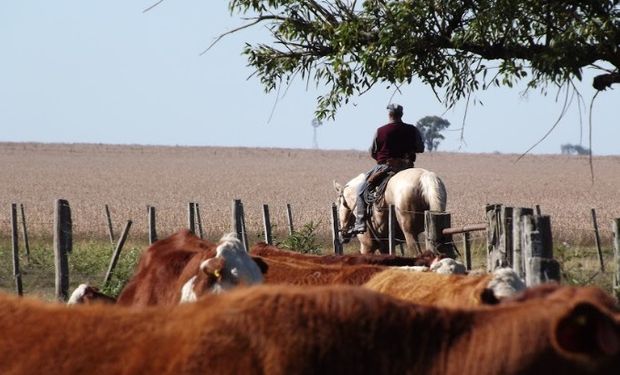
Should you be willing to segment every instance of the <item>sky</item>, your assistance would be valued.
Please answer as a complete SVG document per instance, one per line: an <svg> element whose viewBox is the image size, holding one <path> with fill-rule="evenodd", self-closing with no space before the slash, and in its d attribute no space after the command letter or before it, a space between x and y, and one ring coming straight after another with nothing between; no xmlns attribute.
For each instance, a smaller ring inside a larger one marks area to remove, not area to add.
<svg viewBox="0 0 620 375"><path fill-rule="evenodd" d="M555 123L562 109L563 99L556 99L555 88L545 96L533 91L523 96L520 89L495 88L473 95L485 104L466 107L464 101L447 111L428 87L417 81L395 93L383 87L378 87L341 108L334 121L326 121L316 129L311 126L317 98L324 90L306 87L304 82L296 82L284 93L265 93L257 77L248 78L253 71L241 53L244 44L265 41L264 28L244 30L224 38L204 55L200 55L219 35L244 23L240 15L231 15L227 9L228 1L199 0L165 1L147 12L142 11L157 1L97 0L0 0L0 142L38 142L308 148L314 147L314 131L320 149L367 150L377 127L387 122L386 106L391 100L404 106L404 121L412 123L427 115L442 116L452 123L439 147L440 151L480 153L522 153L536 144ZM617 89L600 93L594 103L592 145L594 155L620 155L620 125L617 115L620 93ZM537 154L559 153L561 143L589 145L588 114L574 102L553 132L530 152ZM591 87L591 73L586 71L579 89L588 107L595 92Z"/></svg>

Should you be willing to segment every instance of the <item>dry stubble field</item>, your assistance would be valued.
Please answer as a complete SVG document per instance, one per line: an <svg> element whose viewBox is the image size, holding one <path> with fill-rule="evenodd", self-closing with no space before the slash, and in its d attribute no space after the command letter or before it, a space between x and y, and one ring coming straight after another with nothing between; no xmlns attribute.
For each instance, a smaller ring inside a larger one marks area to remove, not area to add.
<svg viewBox="0 0 620 375"><path fill-rule="evenodd" d="M53 204L56 198L66 198L71 204L74 227L74 243L80 243L77 253L73 255L72 285L87 280L99 282L105 267L105 259L90 254L106 248L107 228L103 205L109 204L117 236L128 219L134 222L129 238L125 270L113 288L116 292L132 269L135 258L146 245L147 222L146 208L149 204L157 208L157 224L160 238L186 226L186 206L191 201L199 203L208 238L216 239L230 229L231 201L239 197L244 203L250 242L256 242L262 229L262 204L269 204L276 240L286 237L285 204L291 203L296 229L311 222L318 223L317 234L324 252L330 252L330 206L335 197L332 181L344 182L373 165L366 152L244 148L131 146L67 144L0 143L0 260L0 289L12 288L10 245L10 202L24 204L30 237L38 240L39 253L44 259L34 261L24 272L29 290L53 290L53 261L50 257ZM594 159L595 181L591 182L587 157L529 155L515 164L516 155L443 153L421 154L416 165L434 171L442 177L448 189L448 206L454 226L484 222L484 206L489 203L531 207L539 203L543 212L550 215L557 254L562 263L564 276L569 282L582 284L594 282L609 288L611 274L598 274L596 255L592 248L594 237L590 208L596 208L607 262L611 261L612 219L620 216L620 157L598 157ZM484 232L474 234L474 250L478 248L479 266L483 266ZM344 251L355 251L356 243L352 243Z"/></svg>

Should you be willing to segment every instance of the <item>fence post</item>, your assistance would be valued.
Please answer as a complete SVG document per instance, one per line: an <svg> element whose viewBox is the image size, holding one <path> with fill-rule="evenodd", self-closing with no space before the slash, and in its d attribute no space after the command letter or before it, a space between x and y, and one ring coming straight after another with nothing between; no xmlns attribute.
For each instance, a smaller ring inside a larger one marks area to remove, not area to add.
<svg viewBox="0 0 620 375"><path fill-rule="evenodd" d="M392 203L388 207L388 245L389 255L395 255L395 207Z"/></svg>
<svg viewBox="0 0 620 375"><path fill-rule="evenodd" d="M114 239L113 227L110 212L108 204L105 204L105 212L107 220L108 231L111 244L114 246L115 238Z"/></svg>
<svg viewBox="0 0 620 375"><path fill-rule="evenodd" d="M287 215L287 221L288 225L289 235L292 236L294 231L293 221L292 214L291 206L288 202L286 205Z"/></svg>
<svg viewBox="0 0 620 375"><path fill-rule="evenodd" d="M196 203L194 204L195 210L195 215L198 233L199 237L202 239L204 239L204 234L203 229L200 212L199 205L200 204Z"/></svg>
<svg viewBox="0 0 620 375"><path fill-rule="evenodd" d="M463 234L464 256L464 260L465 266L467 271L470 271L472 269L471 256L471 245L470 232L464 232Z"/></svg>
<svg viewBox="0 0 620 375"><path fill-rule="evenodd" d="M26 220L24 206L23 204L20 204L20 208L22 221L22 226L23 236L24 246L28 263L30 263L30 251L28 234Z"/></svg>
<svg viewBox="0 0 620 375"><path fill-rule="evenodd" d="M523 248L523 254L525 261L525 279L527 287L554 280L559 282L560 278L560 267L558 262L553 259L553 248L550 221L549 216L524 216L523 221L523 238L522 242Z"/></svg>
<svg viewBox="0 0 620 375"><path fill-rule="evenodd" d="M196 234L195 217L195 203L191 202L188 203L188 208L187 212L188 216L188 228L191 233Z"/></svg>
<svg viewBox="0 0 620 375"><path fill-rule="evenodd" d="M512 225L513 233L512 238L513 242L512 247L512 267L520 278L524 278L525 274L524 263L524 258L522 240L523 242L523 236L522 232L523 228L523 217L527 215L533 215L534 211L532 208L521 208L513 208L513 220Z"/></svg>
<svg viewBox="0 0 620 375"><path fill-rule="evenodd" d="M616 268L614 276L614 289L616 296L620 296L620 218L616 218L613 222L614 244L614 256L615 264Z"/></svg>
<svg viewBox="0 0 620 375"><path fill-rule="evenodd" d="M54 217L54 238L53 242L54 246L55 262L55 288L56 298L61 301L66 301L68 297L69 279L68 256L72 249L72 227L71 210L68 201L63 199L57 199L55 202Z"/></svg>
<svg viewBox="0 0 620 375"><path fill-rule="evenodd" d="M333 246L334 254L339 255L343 255L343 249L342 244L339 237L339 228L338 213L337 208L335 203L332 203L331 208L331 218L332 230Z"/></svg>
<svg viewBox="0 0 620 375"><path fill-rule="evenodd" d="M499 243L499 216L501 208L501 205L497 204L487 204L485 208L487 223L487 271L492 272L497 266L497 255Z"/></svg>
<svg viewBox="0 0 620 375"><path fill-rule="evenodd" d="M599 232L598 226L597 222L596 211L593 207L591 211L592 218L595 236L595 242L597 249L599 264L601 272L605 272L605 269L603 257Z"/></svg>
<svg viewBox="0 0 620 375"><path fill-rule="evenodd" d="M451 214L444 212L424 211L425 222L426 249L438 254L443 254L452 257L456 257L454 250L455 247L452 242L452 234L444 235L442 229L451 227Z"/></svg>
<svg viewBox="0 0 620 375"><path fill-rule="evenodd" d="M264 234L265 242L270 245L274 244L273 243L272 236L272 230L270 220L269 207L267 204L263 204L263 216L264 230Z"/></svg>
<svg viewBox="0 0 620 375"><path fill-rule="evenodd" d="M156 218L156 208L152 206L147 206L148 224L148 229L149 245L150 245L157 241Z"/></svg>
<svg viewBox="0 0 620 375"><path fill-rule="evenodd" d="M122 234L116 247L114 251L107 271L104 278L103 282L104 286L108 284L114 269L115 268L119 257L128 236L129 230L132 224L132 220L128 220L123 230Z"/></svg>
<svg viewBox="0 0 620 375"><path fill-rule="evenodd" d="M16 291L19 296L23 296L23 290L19 259L18 234L17 211L17 207L16 203L11 203L11 216L12 238L12 245L13 267L13 272L15 280L16 286Z"/></svg>
<svg viewBox="0 0 620 375"><path fill-rule="evenodd" d="M248 243L246 234L245 229L244 216L243 207L242 203L240 199L234 199L232 203L232 231L236 233L237 237L243 244L247 252L248 250Z"/></svg>
<svg viewBox="0 0 620 375"><path fill-rule="evenodd" d="M513 207L502 206L500 212L500 248L499 246L501 261L501 265L504 267L513 265L513 257L512 259L513 251Z"/></svg>

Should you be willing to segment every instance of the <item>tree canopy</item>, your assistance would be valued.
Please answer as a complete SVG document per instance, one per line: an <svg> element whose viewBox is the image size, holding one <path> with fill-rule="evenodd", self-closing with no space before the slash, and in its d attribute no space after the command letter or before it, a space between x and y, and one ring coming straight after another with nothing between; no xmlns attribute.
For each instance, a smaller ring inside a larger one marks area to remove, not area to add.
<svg viewBox="0 0 620 375"><path fill-rule="evenodd" d="M440 133L451 125L449 121L438 116L425 116L417 121L416 126L420 131L427 150L431 152L438 149L437 148L440 142L446 138Z"/></svg>
<svg viewBox="0 0 620 375"><path fill-rule="evenodd" d="M248 23L223 35L259 25L267 26L273 40L267 43L247 43L243 52L266 90L271 91L298 79L326 88L327 92L318 98L317 118L333 117L338 108L355 96L362 94L379 84L397 88L417 78L431 87L440 101L450 107L473 92L493 86L511 86L524 80L529 88L538 88L545 91L549 85L572 86L575 79L581 80L584 67L598 70L591 85L597 90L603 90L620 81L620 1L602 0L561 1L555 0L366 0L229 0L231 13L241 15Z"/></svg>

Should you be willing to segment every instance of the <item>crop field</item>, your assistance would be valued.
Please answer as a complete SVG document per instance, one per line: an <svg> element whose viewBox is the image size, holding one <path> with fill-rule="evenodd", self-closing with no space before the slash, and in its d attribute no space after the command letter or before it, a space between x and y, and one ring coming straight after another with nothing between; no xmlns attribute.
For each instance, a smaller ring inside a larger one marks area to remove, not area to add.
<svg viewBox="0 0 620 375"><path fill-rule="evenodd" d="M157 207L157 231L160 238L187 226L187 202L199 202L203 225L208 238L216 239L230 229L232 199L243 200L250 242L258 241L262 228L262 204L269 204L276 238L286 236L286 204L291 203L296 229L312 222L325 252L330 250L330 207L335 198L332 181L345 182L374 165L367 152L253 148L181 147L62 144L2 143L0 149L0 244L7 260L10 247L10 203L23 203L30 237L42 239L50 238L53 218L54 199L67 199L71 206L75 241L103 241L108 238L104 204L109 205L117 238L127 219L133 221L129 244L137 249L145 245L147 230L147 205ZM591 180L588 157L559 155L528 155L516 163L517 155L444 153L436 152L419 155L416 165L436 172L445 182L448 192L448 210L452 215L453 226L484 222L485 204L496 203L518 207L540 206L543 214L550 214L555 246L564 250L567 257L578 256L582 248L592 248L594 241L591 208L596 210L604 250L610 255L612 244L612 219L620 216L620 157L594 157L594 180ZM474 244L484 244L484 232L474 234ZM354 243L349 246L349 251L354 251Z"/></svg>

